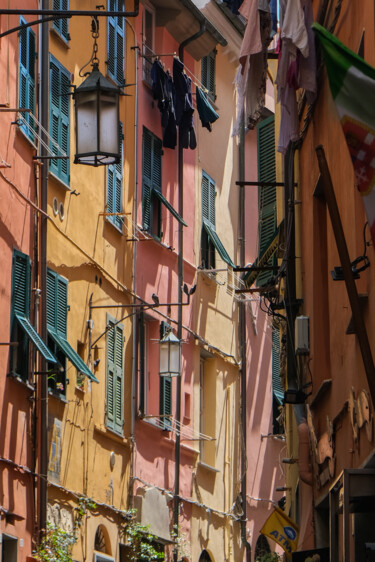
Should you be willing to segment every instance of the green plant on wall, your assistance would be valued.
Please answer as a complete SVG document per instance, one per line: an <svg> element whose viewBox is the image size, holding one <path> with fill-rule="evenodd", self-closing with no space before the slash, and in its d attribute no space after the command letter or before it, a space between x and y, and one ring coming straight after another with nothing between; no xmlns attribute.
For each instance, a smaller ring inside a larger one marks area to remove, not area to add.
<svg viewBox="0 0 375 562"><path fill-rule="evenodd" d="M78 499L78 504L74 509L74 520L72 532L65 531L58 525L48 522L45 532L34 554L35 559L40 562L72 562L71 556L73 545L77 542L79 530L82 525L83 519L88 510L92 510L96 508L96 504L89 498L83 496Z"/></svg>
<svg viewBox="0 0 375 562"><path fill-rule="evenodd" d="M128 523L125 530L128 548L129 550L129 560L139 562L145 562L158 560L165 561L164 553L158 551L156 544L156 537L149 530L149 526L142 525L134 519Z"/></svg>
<svg viewBox="0 0 375 562"><path fill-rule="evenodd" d="M266 553L256 558L256 562L281 562L282 559L277 553L273 552L269 552L271 553Z"/></svg>

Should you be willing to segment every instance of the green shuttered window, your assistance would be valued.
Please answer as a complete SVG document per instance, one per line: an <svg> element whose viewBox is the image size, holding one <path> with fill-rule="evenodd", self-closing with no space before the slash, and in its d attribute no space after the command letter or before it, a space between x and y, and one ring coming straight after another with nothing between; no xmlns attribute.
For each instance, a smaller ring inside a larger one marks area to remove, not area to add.
<svg viewBox="0 0 375 562"><path fill-rule="evenodd" d="M35 60L36 56L35 49L35 34L30 27L20 31L19 40L19 107L30 109L33 114L35 113ZM34 136L33 132L34 122L29 112L21 114L29 126L22 124L20 129L34 142ZM21 25L27 22L21 17L20 22Z"/></svg>
<svg viewBox="0 0 375 562"><path fill-rule="evenodd" d="M215 73L216 69L216 50L213 50L210 54L202 58L201 63L201 79L202 85L207 89L209 98L215 102L216 96Z"/></svg>
<svg viewBox="0 0 375 562"><path fill-rule="evenodd" d="M124 47L125 35L124 31L125 21L124 17L108 17L107 52L107 70L110 77L117 82L120 86L124 84ZM124 0L108 0L108 11L124 11Z"/></svg>
<svg viewBox="0 0 375 562"><path fill-rule="evenodd" d="M160 425L163 429L168 430L172 429L171 415L172 413L172 378L165 376L160 376Z"/></svg>
<svg viewBox="0 0 375 562"><path fill-rule="evenodd" d="M123 428L124 418L123 414L124 408L123 402L124 390L124 385L123 380L124 376L123 361L123 325L117 324L115 320L108 317L107 324L108 330L106 336L107 363L106 368L106 421L107 427L120 434L123 434Z"/></svg>
<svg viewBox="0 0 375 562"><path fill-rule="evenodd" d="M257 125L258 163L258 181L263 182L276 182L275 141L275 133L274 116L272 115ZM273 186L258 187L259 222L258 231L259 240L258 259L260 258L271 242L275 234L277 217L276 214L276 188ZM265 286L273 275L273 271L266 271L258 275L257 282L258 286ZM276 258L274 256L268 263L268 265L275 265Z"/></svg>
<svg viewBox="0 0 375 562"><path fill-rule="evenodd" d="M123 127L121 123L120 125L121 153L121 159L119 163L107 166L107 213L121 213L122 211L123 174L123 149L122 145L123 131ZM118 229L122 230L123 217L114 215L109 215L108 218Z"/></svg>
<svg viewBox="0 0 375 562"><path fill-rule="evenodd" d="M273 433L276 434L283 432L277 419L280 413L279 408L283 403L284 391L280 377L280 353L281 349L280 338L280 329L273 325L272 332L272 380L273 402Z"/></svg>
<svg viewBox="0 0 375 562"><path fill-rule="evenodd" d="M11 348L10 364L10 369L12 373L19 376L25 380L28 380L29 370L29 342L31 341L42 356L52 363L56 363L56 359L40 337L30 321L31 279L31 262L28 256L16 250L13 252L12 271L11 321L11 341L18 343L18 345Z"/></svg>
<svg viewBox="0 0 375 562"><path fill-rule="evenodd" d="M143 211L143 229L149 232L155 236L161 239L161 202L154 192L162 192L162 142L148 130L144 128L143 133L143 195L142 199Z"/></svg>
<svg viewBox="0 0 375 562"><path fill-rule="evenodd" d="M53 29L66 41L70 40L68 18L61 18L53 21ZM53 10L60 11L69 11L69 0L53 0L52 4L53 6Z"/></svg>
<svg viewBox="0 0 375 562"><path fill-rule="evenodd" d="M220 257L229 265L233 267L234 265L219 237L216 232L216 213L215 202L216 194L215 183L204 171L202 174L202 222L201 245L201 260L203 268L209 268L214 269L216 261L215 256L215 250L219 252Z"/></svg>
<svg viewBox="0 0 375 562"><path fill-rule="evenodd" d="M70 74L52 55L50 58L50 136L65 153L69 156L70 142ZM70 181L70 170L69 159L56 159L50 159L50 171L54 173L61 181L68 185ZM56 149L51 142L51 150L56 153Z"/></svg>

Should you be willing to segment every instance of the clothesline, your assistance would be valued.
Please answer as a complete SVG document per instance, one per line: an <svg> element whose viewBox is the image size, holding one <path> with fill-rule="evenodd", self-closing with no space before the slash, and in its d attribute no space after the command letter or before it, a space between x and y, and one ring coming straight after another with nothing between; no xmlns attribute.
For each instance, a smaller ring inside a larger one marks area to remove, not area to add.
<svg viewBox="0 0 375 562"><path fill-rule="evenodd" d="M180 60L176 53L177 52L171 53L167 53L157 54L153 53L151 49L148 46L144 45L152 54L140 54L141 57L147 60L148 59L158 59L161 57L172 57L178 59L176 60ZM185 71L187 71L193 80L194 85L202 89L206 94L210 92L208 90L203 84L193 73L186 65L187 64L183 63Z"/></svg>

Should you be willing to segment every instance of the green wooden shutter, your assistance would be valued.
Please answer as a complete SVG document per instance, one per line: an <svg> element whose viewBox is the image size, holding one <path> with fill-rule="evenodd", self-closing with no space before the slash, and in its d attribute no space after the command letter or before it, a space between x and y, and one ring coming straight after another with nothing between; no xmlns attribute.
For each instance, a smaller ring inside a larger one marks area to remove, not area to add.
<svg viewBox="0 0 375 562"><path fill-rule="evenodd" d="M107 399L107 403L106 422L108 427L119 433L123 433L123 424L124 420L123 411L124 408L123 399L124 390L123 385L123 325L115 325L115 322L110 320L107 325L112 327L107 331L107 389L106 393Z"/></svg>
<svg viewBox="0 0 375 562"><path fill-rule="evenodd" d="M172 428L172 423L170 417L162 417L165 416L171 416L172 412L172 377L161 376L160 379L160 423L162 428L168 430Z"/></svg>
<svg viewBox="0 0 375 562"><path fill-rule="evenodd" d="M123 174L123 150L122 146L123 128L122 123L120 123L121 153L120 163L107 166L107 212L112 213L121 213L122 211ZM108 218L117 228L122 229L123 218L119 216L109 216Z"/></svg>
<svg viewBox="0 0 375 562"><path fill-rule="evenodd" d="M145 394L146 390L145 355L145 325L144 312L141 308L139 315L139 410L141 414L145 414Z"/></svg>
<svg viewBox="0 0 375 562"><path fill-rule="evenodd" d="M61 36L65 41L69 41L70 39L69 33L68 18L61 18L53 21L53 27ZM60 11L69 11L69 0L53 0L53 10Z"/></svg>
<svg viewBox="0 0 375 562"><path fill-rule="evenodd" d="M20 31L19 53L19 107L30 109L33 114L35 110L35 35L31 28L27 28ZM32 130L34 127L34 122L29 113L23 113L23 116L29 126L22 124L21 128L26 135L33 141L34 137ZM27 23L22 17L19 23L24 24Z"/></svg>
<svg viewBox="0 0 375 562"><path fill-rule="evenodd" d="M50 134L52 138L65 153L69 155L70 141L70 97L69 92L70 80L70 76L67 70L61 66L59 62L51 56L50 65ZM50 159L50 168L53 173L65 183L69 185L70 177L70 168L69 159ZM56 152L56 147L51 143L51 150Z"/></svg>
<svg viewBox="0 0 375 562"><path fill-rule="evenodd" d="M152 180L152 134L145 127L143 130L143 156L142 173L143 191L142 198L143 220L143 230L149 231L151 227L151 202Z"/></svg>
<svg viewBox="0 0 375 562"><path fill-rule="evenodd" d="M12 312L29 317L30 307L30 293L31 271L31 262L29 257L15 250L13 254L12 275Z"/></svg>
<svg viewBox="0 0 375 562"><path fill-rule="evenodd" d="M143 132L143 197L142 201L143 207L143 230L152 231L155 235L160 236L160 228L161 224L160 213L160 205L159 200L153 195L153 191L162 192L162 143L160 139L155 136L148 130L144 127ZM157 203L159 207L159 213L154 213L154 207ZM153 224L153 221L157 221L157 224Z"/></svg>
<svg viewBox="0 0 375 562"><path fill-rule="evenodd" d="M107 62L108 73L119 85L123 85L124 81L124 42L125 38L124 27L124 18L120 17L108 17L108 25L107 48L108 57ZM124 7L124 3L123 0L109 0L108 5L108 11L123 11Z"/></svg>
<svg viewBox="0 0 375 562"><path fill-rule="evenodd" d="M47 326L65 338L67 335L67 320L68 298L67 292L68 290L68 281L60 276L49 268L47 271Z"/></svg>
<svg viewBox="0 0 375 562"><path fill-rule="evenodd" d="M216 51L214 50L208 55L202 58L201 63L201 79L202 85L206 88L208 92L208 96L215 102L216 96L215 92L216 90L215 78L216 66Z"/></svg>
<svg viewBox="0 0 375 562"><path fill-rule="evenodd" d="M274 326L272 329L272 383L273 393L278 403L281 405L283 400L284 394L284 390L281 382L280 375L280 330Z"/></svg>
<svg viewBox="0 0 375 562"><path fill-rule="evenodd" d="M258 124L257 129L258 159L258 181L265 182L276 182L275 137L275 132L274 117L273 115ZM259 241L259 247L258 258L260 258L271 242L276 229L276 188L272 186L258 187L259 227L258 225ZM273 271L266 271L258 276L257 281L258 286L265 286L273 275ZM275 257L269 263L270 266L275 264Z"/></svg>

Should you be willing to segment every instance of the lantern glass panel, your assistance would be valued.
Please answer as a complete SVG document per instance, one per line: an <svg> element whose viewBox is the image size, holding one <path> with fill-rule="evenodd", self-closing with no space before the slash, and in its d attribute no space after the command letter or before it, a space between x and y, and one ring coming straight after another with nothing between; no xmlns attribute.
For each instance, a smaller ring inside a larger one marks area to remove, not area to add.
<svg viewBox="0 0 375 562"><path fill-rule="evenodd" d="M98 134L97 125L97 98L96 93L90 92L86 94L82 92L76 99L76 115L77 137L77 154L83 154L97 152L98 148L97 143Z"/></svg>
<svg viewBox="0 0 375 562"><path fill-rule="evenodd" d="M116 101L113 97L107 96L102 96L100 100L100 127L99 150L102 153L116 154L119 153L119 135L118 114Z"/></svg>
<svg viewBox="0 0 375 562"><path fill-rule="evenodd" d="M159 353L160 363L160 374L169 374L170 371L169 366L169 344L170 343L166 342L164 343L160 343Z"/></svg>

